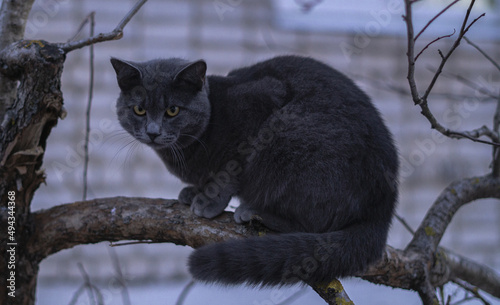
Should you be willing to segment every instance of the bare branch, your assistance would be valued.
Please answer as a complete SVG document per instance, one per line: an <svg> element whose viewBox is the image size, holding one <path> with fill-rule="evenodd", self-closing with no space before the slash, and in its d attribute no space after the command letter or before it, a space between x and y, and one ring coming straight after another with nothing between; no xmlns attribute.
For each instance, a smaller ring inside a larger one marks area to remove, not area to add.
<svg viewBox="0 0 500 305"><path fill-rule="evenodd" d="M478 46L471 41L465 36L463 38L468 44L472 46L477 50L491 63L500 71L500 65L483 50Z"/></svg>
<svg viewBox="0 0 500 305"><path fill-rule="evenodd" d="M117 40L122 38L124 28L132 18L147 1L148 0L139 0L129 12L125 16L118 24L113 31L106 33L101 33L95 36L89 37L89 38L77 41L71 41L64 43L60 43L56 45L60 48L66 53L70 52L76 49L78 49L97 43L112 40Z"/></svg>
<svg viewBox="0 0 500 305"><path fill-rule="evenodd" d="M406 229L411 235L415 234L415 230L410 226L406 220L397 214L394 215L394 216Z"/></svg>
<svg viewBox="0 0 500 305"><path fill-rule="evenodd" d="M415 47L414 31L413 22L412 9L411 5L415 2L410 0L405 0L405 14L404 19L406 24L407 30L407 48L408 70L407 77L409 84L410 88L410 92L413 100L416 105L420 105L424 102L419 95L416 83L415 76L415 57L414 53Z"/></svg>
<svg viewBox="0 0 500 305"><path fill-rule="evenodd" d="M484 305L492 305L485 299L484 299L478 291L477 287L475 287L465 282L458 280L452 282L454 283L460 287L473 295L475 299L479 299ZM454 303L457 304L459 303Z"/></svg>
<svg viewBox="0 0 500 305"><path fill-rule="evenodd" d="M450 73L445 73L443 72L442 76L454 78L466 86L496 101L499 97L499 95L494 92L493 92L486 87L482 86L462 75Z"/></svg>
<svg viewBox="0 0 500 305"><path fill-rule="evenodd" d="M233 221L231 213L225 213L214 219L204 219L193 215L188 207L175 205L176 201L160 199L133 198L115 197L73 203L69 205L62 205L46 210L33 213L33 221L37 228L32 239L45 242L39 244L34 243L33 251L43 257L79 244L97 243L103 241L140 240L147 239L156 242L170 242L190 246L195 248L208 243L217 242L230 238L239 238L259 234L248 227L238 225Z"/></svg>
<svg viewBox="0 0 500 305"><path fill-rule="evenodd" d="M436 72L424 94L423 99L426 100L432 90L444 67L447 61L451 56L460 44L463 37L468 31L472 25L485 15L484 13L479 16L468 25L467 25L471 10L472 10L475 0L472 0L462 24L462 26L458 37L446 55L444 55L440 64Z"/></svg>
<svg viewBox="0 0 500 305"><path fill-rule="evenodd" d="M494 147L493 152L493 161L492 168L493 166L492 174L495 178L500 176L500 150ZM493 120L493 132L497 135L499 134L500 124L500 95L497 99L497 104L494 117Z"/></svg>
<svg viewBox="0 0 500 305"><path fill-rule="evenodd" d="M187 297L188 294L194 286L195 285L195 281L193 280L191 280L183 289L176 302L175 305L183 305L186 297Z"/></svg>
<svg viewBox="0 0 500 305"><path fill-rule="evenodd" d="M474 132L453 131L440 124L429 108L427 100L437 80L441 74L446 63L460 43L465 34L467 33L471 26L484 16L484 13L468 24L470 13L476 0L472 0L463 21L458 37L446 55L439 51L441 58L441 62L429 84L423 96L420 96L417 87L415 77L415 62L417 57L432 43L440 39L440 37L429 44L415 57L414 53L415 45L414 30L412 16L412 5L416 1L405 0L405 14L404 18L407 29L407 48L408 70L407 78L409 83L411 95L415 105L419 105L421 109L421 114L425 116L430 123L432 128L449 137L456 138L464 138L481 143L496 146L500 146L500 144L494 142L482 140L473 136ZM428 25L450 7L447 7L431 20L417 36L417 38Z"/></svg>
<svg viewBox="0 0 500 305"><path fill-rule="evenodd" d="M464 35L464 40L473 47L479 52L500 72L500 64L490 56L483 50L477 45L471 41ZM497 104L495 114L493 120L493 129L492 133L497 134L497 138L496 142L498 142L498 136L499 131L500 127L500 96L496 96ZM492 167L493 167L492 175L496 177L500 176L500 156L498 148L493 148L493 163Z"/></svg>
<svg viewBox="0 0 500 305"><path fill-rule="evenodd" d="M450 269L450 278L453 282L464 281L500 299L500 275L490 268L458 255L448 250L442 252L445 260Z"/></svg>
<svg viewBox="0 0 500 305"><path fill-rule="evenodd" d="M423 32L440 16L460 0L455 0L447 6L434 17L425 25L419 33L415 36L414 41L416 41Z"/></svg>
<svg viewBox="0 0 500 305"><path fill-rule="evenodd" d="M82 200L87 200L87 195L88 179L87 181L89 158L89 147L90 121L90 117L92 104L94 85L94 46L92 43L89 47L89 84L87 105L85 119L86 123L84 145L84 159L83 182L83 191ZM90 21L90 37L94 36L95 20L95 13L91 13L88 17Z"/></svg>
<svg viewBox="0 0 500 305"><path fill-rule="evenodd" d="M419 56L431 45L438 41L442 39L451 37L452 36L457 32L454 29L453 33L447 35L441 36L435 39L430 42L416 55L414 60L417 61Z"/></svg>
<svg viewBox="0 0 500 305"><path fill-rule="evenodd" d="M427 213L407 248L409 250L422 253L428 257L431 258L436 251L442 237L453 217L460 207L475 200L485 198L500 198L500 179L488 175L488 176L468 178L456 181L452 183L441 193Z"/></svg>
<svg viewBox="0 0 500 305"><path fill-rule="evenodd" d="M79 202L59 206L33 213L32 225L37 228L30 240L30 249L40 260L55 252L80 244L95 243L105 241L136 240L150 240L147 242L168 242L196 247L233 238L241 238L259 235L258 227L239 225L234 222L232 213L227 212L211 220L198 217L192 214L188 206L178 204L175 200L115 197ZM495 284L485 284L487 280L496 279L486 272L487 268L472 262L465 264L462 258L439 248L443 255L439 256L441 264L434 264L429 271L429 261L435 260L433 255L431 259L423 253L412 251L403 251L387 246L382 259L363 273L356 275L368 281L393 287L414 290L422 283L422 279L427 279L432 285L439 286L449 281L452 277L468 281L469 273L474 273L478 270L483 270L475 275L476 279L472 284L490 293L495 292ZM500 179L490 187L500 190ZM327 284L322 290L326 297L330 292ZM477 185L481 186L489 181L478 181ZM475 266L461 269L455 266ZM457 187L459 193L467 192ZM448 261L453 259L448 267Z"/></svg>
<svg viewBox="0 0 500 305"><path fill-rule="evenodd" d="M117 254L115 249L113 247L109 247L108 252L110 255L116 275L116 280L117 280L120 287L121 292L122 296L122 301L124 305L131 305L130 297L129 294L125 278L124 278L120 262Z"/></svg>

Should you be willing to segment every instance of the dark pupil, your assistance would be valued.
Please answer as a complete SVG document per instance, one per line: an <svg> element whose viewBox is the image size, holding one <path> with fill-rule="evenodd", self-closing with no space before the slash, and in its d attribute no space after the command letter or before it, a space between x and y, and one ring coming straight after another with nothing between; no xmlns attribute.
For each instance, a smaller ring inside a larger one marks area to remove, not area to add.
<svg viewBox="0 0 500 305"><path fill-rule="evenodd" d="M170 106L170 111L171 113L175 113L176 109L175 105L174 107L173 105L171 108Z"/></svg>

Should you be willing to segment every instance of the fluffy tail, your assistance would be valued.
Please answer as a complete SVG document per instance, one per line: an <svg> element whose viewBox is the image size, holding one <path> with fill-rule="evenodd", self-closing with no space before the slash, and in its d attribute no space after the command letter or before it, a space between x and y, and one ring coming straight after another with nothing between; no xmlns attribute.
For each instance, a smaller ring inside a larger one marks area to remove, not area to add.
<svg viewBox="0 0 500 305"><path fill-rule="evenodd" d="M293 284L302 281L310 284L328 282L336 278L352 275L365 269L371 263L379 259L385 246L387 236L388 226L381 224L374 224L370 225L365 223L351 226L343 230L319 234L311 233L296 233L273 235L234 240L213 244L199 248L192 253L189 259L189 269L194 278L203 282L231 285L245 283L258 286L269 286Z"/></svg>

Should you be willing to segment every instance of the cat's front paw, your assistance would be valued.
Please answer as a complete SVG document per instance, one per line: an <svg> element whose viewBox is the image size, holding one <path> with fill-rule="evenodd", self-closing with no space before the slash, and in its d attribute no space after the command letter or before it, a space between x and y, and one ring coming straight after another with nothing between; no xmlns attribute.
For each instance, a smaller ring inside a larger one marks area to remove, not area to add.
<svg viewBox="0 0 500 305"><path fill-rule="evenodd" d="M186 205L191 205L197 193L198 193L196 188L191 186L183 188L179 194L178 199L179 202Z"/></svg>
<svg viewBox="0 0 500 305"><path fill-rule="evenodd" d="M235 211L234 216L235 221L240 224L243 223L248 222L254 219L258 218L256 210L249 208L248 207L244 205L240 205Z"/></svg>
<svg viewBox="0 0 500 305"><path fill-rule="evenodd" d="M203 194L199 194L195 196L191 205L191 210L195 215L206 218L212 218L217 216L223 212L227 205L228 201L227 202L220 200L216 200L220 198L208 198Z"/></svg>

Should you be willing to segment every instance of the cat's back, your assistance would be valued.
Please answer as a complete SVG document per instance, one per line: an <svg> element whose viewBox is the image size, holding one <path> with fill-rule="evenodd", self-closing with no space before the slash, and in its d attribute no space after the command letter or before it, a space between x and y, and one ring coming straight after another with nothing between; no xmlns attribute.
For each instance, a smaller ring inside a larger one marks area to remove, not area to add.
<svg viewBox="0 0 500 305"><path fill-rule="evenodd" d="M307 100L319 103L326 101L331 106L339 103L348 108L365 108L369 111L373 110L369 97L361 90L357 86L354 82L342 73L326 64L312 58L292 55L285 55L272 58L255 64L250 66L241 68L232 71L227 75L236 83L245 86L256 87L249 84L260 84L259 89L274 88L278 88L275 93L279 92L281 96L286 96L284 103L288 102L294 98L298 98L315 96L315 98ZM263 91L259 90L253 92L257 94Z"/></svg>

